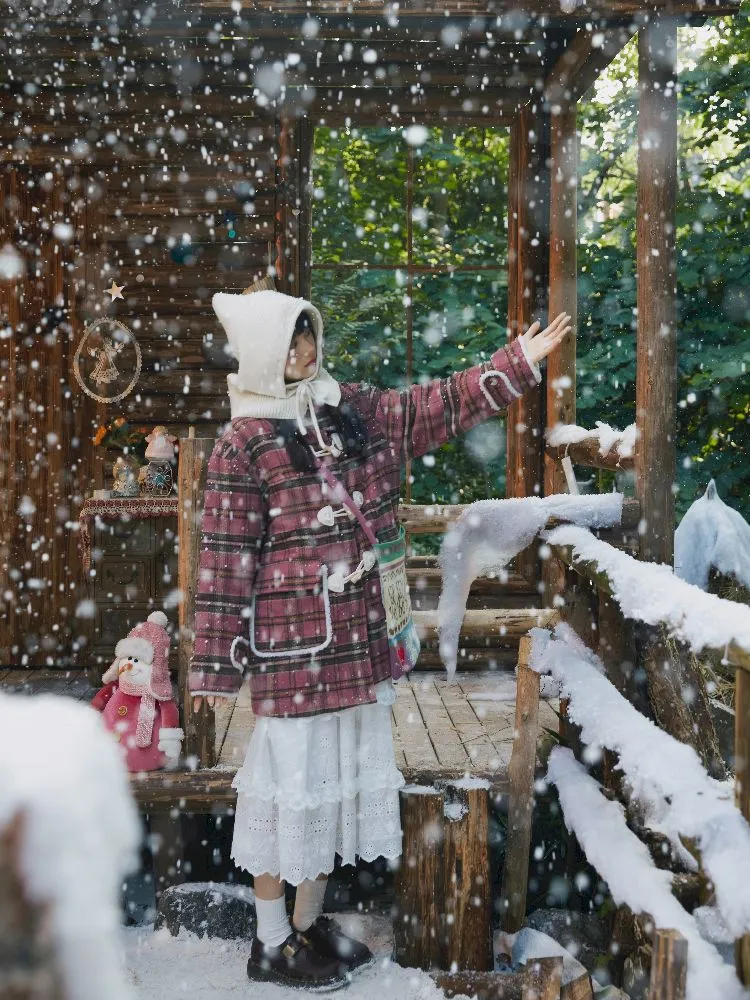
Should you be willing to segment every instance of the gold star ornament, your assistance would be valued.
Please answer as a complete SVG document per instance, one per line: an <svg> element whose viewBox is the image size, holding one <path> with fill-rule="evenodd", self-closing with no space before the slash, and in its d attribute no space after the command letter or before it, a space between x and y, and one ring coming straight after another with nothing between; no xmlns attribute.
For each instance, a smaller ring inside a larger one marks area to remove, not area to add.
<svg viewBox="0 0 750 1000"><path fill-rule="evenodd" d="M113 279L112 284L110 288L106 290L106 293L111 295L111 301L118 299L124 300L122 293L125 286L117 286Z"/></svg>

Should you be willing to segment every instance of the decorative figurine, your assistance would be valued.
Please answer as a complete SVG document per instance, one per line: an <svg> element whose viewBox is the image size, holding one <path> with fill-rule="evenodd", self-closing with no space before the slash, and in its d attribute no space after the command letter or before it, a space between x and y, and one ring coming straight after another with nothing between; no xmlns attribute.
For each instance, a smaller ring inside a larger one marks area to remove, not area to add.
<svg viewBox="0 0 750 1000"><path fill-rule="evenodd" d="M141 469L138 475L139 482L144 493L151 496L169 496L173 492L174 484L173 466L175 459L175 449L176 437L168 433L166 427L158 424L147 437L148 444L145 455L149 461L147 465Z"/></svg>
<svg viewBox="0 0 750 1000"><path fill-rule="evenodd" d="M168 665L170 638L166 631L167 615L157 610L148 616L147 621L138 624L115 646L115 658L102 678L104 686L92 700L93 707L102 713L106 727L114 733L126 756L126 764L131 773L177 767L184 733L179 726L178 707L173 697Z"/></svg>
<svg viewBox="0 0 750 1000"><path fill-rule="evenodd" d="M138 471L139 465L135 456L124 455L117 458L113 467L113 488L110 494L114 497L131 497L139 495Z"/></svg>

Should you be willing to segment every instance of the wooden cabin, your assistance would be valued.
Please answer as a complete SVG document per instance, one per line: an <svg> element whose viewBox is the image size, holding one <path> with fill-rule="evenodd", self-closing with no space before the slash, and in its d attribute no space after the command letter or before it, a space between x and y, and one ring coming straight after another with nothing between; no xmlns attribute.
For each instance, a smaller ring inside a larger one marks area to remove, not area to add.
<svg viewBox="0 0 750 1000"><path fill-rule="evenodd" d="M9 4L0 15L3 74L0 83L0 504L3 514L0 602L0 680L19 682L18 670L99 670L119 637L180 587L168 612L181 629L180 670L183 678L189 653L201 478L210 444L229 415L225 380L228 369L206 335L219 333L209 300L216 290L237 291L271 272L282 292L310 295L312 194L309 179L315 127L349 125L482 125L509 129L511 154L507 214L510 336L563 309L576 316L576 104L624 45L637 34L639 69L637 277L637 446L633 459L636 487L621 530L606 537L645 559L671 563L674 515L676 371L674 250L677 144L676 27L737 11L730 0L558 0L466 0L218 2L86 3L39 4L30 18ZM502 662L515 661L519 639L533 623L555 621L558 595L585 632L591 605L571 598L571 574L560 558L541 559L534 545L519 557L506 583L479 581L465 626L467 641ZM117 412L147 425L164 424L181 439L179 495L141 517L95 507L93 491L109 485L105 455L92 442L94 430ZM545 430L576 419L575 340L549 359L542 390L514 404L507 420L507 496L566 493L559 451L545 446ZM194 717L184 703L191 748L205 768L137 784L141 802L152 811L180 800L197 809L232 803L231 767L204 769L233 748L230 718ZM134 332L142 353L137 385L115 405L88 397L74 376L75 353L88 327L103 315L119 319ZM487 761L477 764L459 737L442 760L426 728L399 761L413 780L475 771L506 787L513 714L505 719L506 756L483 728ZM437 679L415 711L436 725L471 710L469 674L465 690L452 708ZM403 507L403 517L411 531L440 531L459 510ZM606 599L599 605L600 641L616 656L624 641L622 623ZM567 449L575 464L609 466L612 460L581 444ZM414 568L440 589L434 565L415 561ZM109 300L105 288L124 285L123 299ZM428 608L422 623L429 636L436 626ZM63 323L48 317L54 306L64 307ZM82 534L93 556L82 556Z"/></svg>
<svg viewBox="0 0 750 1000"><path fill-rule="evenodd" d="M647 529L639 541L645 557L671 560L674 393L673 256L676 145L675 36L677 25L736 10L735 3L680 0L652 5L626 0L578 3L537 2L524 9L508 2L360 2L201 4L160 0L144 10L137 4L42 4L31 19L12 4L1 14L3 78L0 82L0 243L14 248L0 284L3 419L0 442L4 580L0 593L0 663L21 667L82 668L102 662L130 622L147 610L146 592L158 603L175 587L175 520L155 520L138 531L99 531L93 545L105 553L103 578L88 579L79 552L78 519L85 499L109 484L105 451L90 443L97 427L118 414L149 426L163 422L177 436L211 437L228 417L225 362L217 361L209 335L219 333L209 302L215 290L238 290L273 269L280 290L309 295L312 197L308 181L313 131L319 125L483 124L511 129L512 158L508 203L509 317L512 336L538 316L576 310L575 102L636 31L640 49L640 135L658 138L640 145L638 250L638 359L651 359L638 370L637 494ZM545 392L519 402L508 420L507 495L549 493L565 487L558 461L544 449L544 427L575 420L575 344L572 339L548 367ZM74 356L87 326L103 316L118 318L135 333L143 356L136 388L118 403L105 404L85 395L74 376ZM52 330L39 325L52 306L64 306L66 323ZM534 592L540 566L530 553L520 567ZM104 289L124 285L124 299L110 300ZM107 603L110 592L124 596L119 608Z"/></svg>

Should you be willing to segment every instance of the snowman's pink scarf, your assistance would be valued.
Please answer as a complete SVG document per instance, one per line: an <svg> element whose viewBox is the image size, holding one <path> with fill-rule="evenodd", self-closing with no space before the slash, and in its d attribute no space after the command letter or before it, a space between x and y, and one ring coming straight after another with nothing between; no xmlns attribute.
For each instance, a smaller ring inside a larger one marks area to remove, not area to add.
<svg viewBox="0 0 750 1000"><path fill-rule="evenodd" d="M128 695L141 697L140 703L135 738L137 748L146 748L150 746L153 738L153 730L156 713L156 699L147 684L132 684L126 676L121 675L119 679L119 689Z"/></svg>

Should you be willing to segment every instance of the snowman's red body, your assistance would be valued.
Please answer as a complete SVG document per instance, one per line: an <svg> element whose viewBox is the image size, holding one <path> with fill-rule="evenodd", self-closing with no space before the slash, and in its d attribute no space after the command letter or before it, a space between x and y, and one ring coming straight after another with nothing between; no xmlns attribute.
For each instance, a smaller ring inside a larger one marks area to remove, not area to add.
<svg viewBox="0 0 750 1000"><path fill-rule="evenodd" d="M103 687L92 700L92 706L103 715L104 723L120 743L125 753L127 767L131 772L146 771L177 766L184 733L179 726L179 715L173 693L168 664L170 639L166 629L168 622L166 615L158 610L151 613L146 621L133 627L127 637L119 641L115 648L115 658L103 677Z"/></svg>
<svg viewBox="0 0 750 1000"><path fill-rule="evenodd" d="M160 701L156 703L151 744L145 748L136 745L136 731L141 701L141 696L127 694L119 689L117 682L111 682L103 687L96 695L92 702L93 707L102 713L105 724L125 750L127 767L130 772L149 771L164 768L168 761L166 755L158 749L161 729L173 730L179 728L179 713L175 701Z"/></svg>

